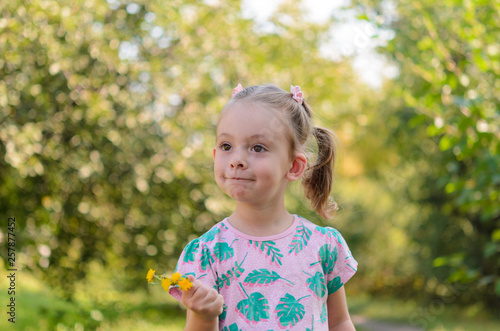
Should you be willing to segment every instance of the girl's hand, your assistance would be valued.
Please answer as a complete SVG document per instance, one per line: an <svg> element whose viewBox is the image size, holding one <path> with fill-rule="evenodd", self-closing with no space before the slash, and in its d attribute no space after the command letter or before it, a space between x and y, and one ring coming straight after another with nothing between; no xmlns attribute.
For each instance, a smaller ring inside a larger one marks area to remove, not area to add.
<svg viewBox="0 0 500 331"><path fill-rule="evenodd" d="M199 317L206 320L211 320L219 316L223 311L223 305L224 301L222 296L215 289L211 288L197 280L196 281L192 275L188 275L189 278L193 284L192 288L182 293L181 300L184 305L193 313Z"/></svg>

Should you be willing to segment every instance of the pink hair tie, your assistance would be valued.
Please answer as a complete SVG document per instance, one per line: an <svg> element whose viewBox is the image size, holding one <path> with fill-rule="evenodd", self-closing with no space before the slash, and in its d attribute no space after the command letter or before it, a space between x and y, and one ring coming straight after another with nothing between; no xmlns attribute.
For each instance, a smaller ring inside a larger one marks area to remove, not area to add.
<svg viewBox="0 0 500 331"><path fill-rule="evenodd" d="M238 86L234 88L232 93L232 97L236 96L234 95L236 94L243 90L242 86L240 83L237 85Z"/></svg>
<svg viewBox="0 0 500 331"><path fill-rule="evenodd" d="M304 103L303 102L303 94L301 91L299 86L293 86L292 84L291 88L292 98L298 102L300 104Z"/></svg>

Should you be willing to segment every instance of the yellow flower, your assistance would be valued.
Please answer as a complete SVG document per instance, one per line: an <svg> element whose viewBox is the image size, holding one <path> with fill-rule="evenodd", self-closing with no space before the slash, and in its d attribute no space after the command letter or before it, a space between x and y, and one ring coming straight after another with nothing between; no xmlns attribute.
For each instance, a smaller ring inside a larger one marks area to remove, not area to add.
<svg viewBox="0 0 500 331"><path fill-rule="evenodd" d="M147 274L146 278L149 284L152 280L153 280L155 272L155 270L151 269L150 268Z"/></svg>
<svg viewBox="0 0 500 331"><path fill-rule="evenodd" d="M186 291L192 287L193 285L189 279L190 278L182 278L178 283L179 288L184 291Z"/></svg>
<svg viewBox="0 0 500 331"><path fill-rule="evenodd" d="M169 287L170 287L172 283L170 279L168 278L166 278L162 280L161 284L164 290L168 292L169 291Z"/></svg>
<svg viewBox="0 0 500 331"><path fill-rule="evenodd" d="M175 284L180 280L182 276L179 272L175 272L171 277L172 278L170 278L173 284Z"/></svg>

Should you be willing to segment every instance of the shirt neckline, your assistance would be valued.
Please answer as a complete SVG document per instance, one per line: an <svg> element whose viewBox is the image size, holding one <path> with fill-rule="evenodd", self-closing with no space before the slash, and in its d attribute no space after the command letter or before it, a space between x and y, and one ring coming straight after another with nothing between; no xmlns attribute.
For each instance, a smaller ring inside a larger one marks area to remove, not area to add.
<svg viewBox="0 0 500 331"><path fill-rule="evenodd" d="M294 231L300 221L299 222L299 217L295 214L293 214L294 220L291 226L287 229L281 233L269 236L252 236L244 233L238 230L232 226L229 222L227 217L222 221L225 226L232 232L238 236L244 238L248 240L257 241L267 241L276 240L287 236Z"/></svg>

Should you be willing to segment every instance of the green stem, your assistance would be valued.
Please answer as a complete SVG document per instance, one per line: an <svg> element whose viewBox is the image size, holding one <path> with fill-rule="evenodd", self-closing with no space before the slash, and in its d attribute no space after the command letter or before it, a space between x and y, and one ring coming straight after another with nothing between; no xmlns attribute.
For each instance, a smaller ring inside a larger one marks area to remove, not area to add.
<svg viewBox="0 0 500 331"><path fill-rule="evenodd" d="M298 302L303 299L308 297L312 295L307 295L305 296L298 299L297 298L297 302Z"/></svg>
<svg viewBox="0 0 500 331"><path fill-rule="evenodd" d="M239 283L239 284L242 289L244 293L247 297L249 300L250 298L250 297L247 293L243 287L241 283Z"/></svg>

